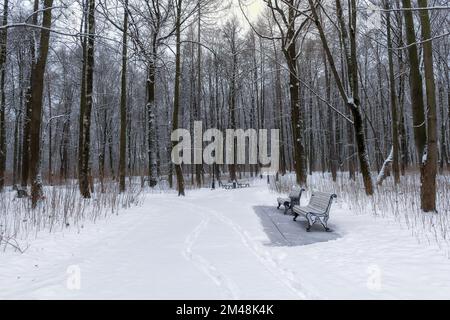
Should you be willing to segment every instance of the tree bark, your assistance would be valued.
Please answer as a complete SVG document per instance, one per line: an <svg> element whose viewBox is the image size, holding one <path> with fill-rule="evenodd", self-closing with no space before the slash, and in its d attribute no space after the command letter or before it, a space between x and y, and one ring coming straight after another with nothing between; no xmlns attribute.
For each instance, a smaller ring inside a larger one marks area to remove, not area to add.
<svg viewBox="0 0 450 320"><path fill-rule="evenodd" d="M423 90L422 77L420 71L418 54L416 41L413 15L411 9L411 0L402 0L404 10L403 13L405 21L405 28L408 51L410 70L410 97L411 101L413 125L414 139L419 160L421 161L424 151L427 137L425 118L425 112L423 100Z"/></svg>
<svg viewBox="0 0 450 320"><path fill-rule="evenodd" d="M79 186L82 197L86 198L90 198L91 194L90 185L90 138L91 118L91 114L93 99L93 79L95 31L95 0L89 0L88 5L88 31L86 51L86 59L84 62L85 66L83 69L85 72L85 109L82 116L81 130L81 148L79 151L81 154L79 173Z"/></svg>
<svg viewBox="0 0 450 320"><path fill-rule="evenodd" d="M196 104L195 117L196 121L201 121L201 101L202 103L201 94L202 85L201 72L201 14L201 1L199 0L197 6L198 4L198 14L197 37L197 43L198 41L197 48L197 89L196 100L197 98ZM197 187L202 187L203 163L199 164L195 164L195 171L196 183Z"/></svg>
<svg viewBox="0 0 450 320"><path fill-rule="evenodd" d="M392 119L391 117L392 125L392 151L393 149L392 163L391 163L394 176L394 181L396 185L400 183L399 152L398 124L397 99L394 70L393 55L392 51L393 49L391 31L391 15L389 10L391 9L389 1L385 1L386 17L387 40L388 52L389 77L390 87L390 95L391 109Z"/></svg>
<svg viewBox="0 0 450 320"><path fill-rule="evenodd" d="M275 95L277 108L277 112L275 114L276 120L276 125L280 131L280 141L281 143L279 153L279 168L278 172L284 176L286 173L286 165L285 154L284 149L285 151L284 142L285 142L284 137L284 127L283 129L284 121L283 104L282 97L281 74L281 67L277 64L275 64L276 71L275 72ZM275 41L272 41L274 53L275 61L278 61L278 54L277 49L275 45Z"/></svg>
<svg viewBox="0 0 450 320"><path fill-rule="evenodd" d="M180 109L180 104L179 100L180 92L181 65L181 24L182 4L182 0L176 0L176 13L175 30L176 40L175 63L175 74L174 93L173 112L172 125L172 129L174 130L178 129L179 122L178 118ZM176 174L177 182L178 196L185 196L184 183L184 179L181 166L179 163L174 165ZM173 142L171 147L175 147L176 143L177 142Z"/></svg>
<svg viewBox="0 0 450 320"><path fill-rule="evenodd" d="M432 212L436 211L436 179L438 158L437 137L437 116L436 107L435 84L434 76L433 55L432 42L428 39L432 39L430 22L428 10L420 10L419 14L420 18L422 33L422 39L427 40L423 44L423 57L427 107L427 135L426 156L422 160L422 169L423 173L421 179L422 179L421 192L421 207L424 212ZM419 7L424 8L428 7L428 0L418 0Z"/></svg>
<svg viewBox="0 0 450 320"><path fill-rule="evenodd" d="M43 100L44 78L49 46L50 31L52 16L52 12L51 8L53 4L53 0L44 0L44 8L42 22L42 29L40 32L40 40L39 51L36 63L32 66L31 97L32 104L30 134L30 168L31 188L32 208L34 209L42 195L42 183L40 175L40 150L41 140L40 136Z"/></svg>
<svg viewBox="0 0 450 320"><path fill-rule="evenodd" d="M286 34L288 47L284 50L283 50L287 63L289 71L289 81L290 103L292 122L292 127L294 162L294 167L296 175L296 182L300 185L306 185L307 181L305 154L305 150L303 142L303 132L304 128L303 119L301 111L299 87L299 73L297 63L297 55L295 33L295 20L296 12L293 6L293 0L290 0L289 4L288 15L289 27Z"/></svg>
<svg viewBox="0 0 450 320"><path fill-rule="evenodd" d="M125 189L126 163L126 148L127 140L126 142L127 126L127 47L128 17L128 0L124 0L124 5L123 35L122 44L122 63L121 86L120 111L120 135L119 158L119 191L124 193Z"/></svg>
<svg viewBox="0 0 450 320"><path fill-rule="evenodd" d="M53 166L52 151L52 143L53 137L52 139L53 134L52 125L52 103L51 94L50 81L47 81L47 100L49 111L48 133L48 183L49 185L53 185L53 171L52 164Z"/></svg>
<svg viewBox="0 0 450 320"><path fill-rule="evenodd" d="M154 47L153 55L149 64L148 70L147 89L147 105L148 137L148 141L149 179L149 186L154 187L157 183L157 168L156 166L157 162L156 151L157 145L156 147L155 108L155 76L156 70L155 66L156 52L156 47ZM154 41L156 41L156 37L154 37Z"/></svg>
<svg viewBox="0 0 450 320"><path fill-rule="evenodd" d="M31 88L32 78L32 72L30 75L30 85L26 91L25 98L26 96L25 106L26 107L24 121L22 149L22 171L21 186L26 189L28 182L29 178L30 162L30 130L31 124L32 102ZM36 63L35 50L36 43L35 45L34 30L30 40L30 53L31 57L32 65ZM33 9L32 24L37 26L37 12L39 8L39 0L35 0Z"/></svg>
<svg viewBox="0 0 450 320"><path fill-rule="evenodd" d="M5 181L6 157L6 134L5 121L6 105L5 92L6 70L7 39L7 29L2 29L0 33L0 192L2 192L4 187ZM2 26L6 26L8 22L8 0L4 0L3 13Z"/></svg>

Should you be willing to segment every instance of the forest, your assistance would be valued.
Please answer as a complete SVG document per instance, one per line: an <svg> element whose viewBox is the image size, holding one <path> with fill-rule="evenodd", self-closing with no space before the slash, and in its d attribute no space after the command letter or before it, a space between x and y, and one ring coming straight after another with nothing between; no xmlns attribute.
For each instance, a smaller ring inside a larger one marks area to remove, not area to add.
<svg viewBox="0 0 450 320"><path fill-rule="evenodd" d="M1 0L0 5L0 262L0 299L118 299L413 299L450 298L450 8L448 0Z"/></svg>
<svg viewBox="0 0 450 320"><path fill-rule="evenodd" d="M449 63L449 9L447 1L375 0L242 0L228 1L206 0L191 1L183 0L4 0L2 5L0 35L0 192L15 190L20 197L29 197L32 210L46 197L46 186L77 185L80 198L89 199L94 193L106 193L109 185L117 193L123 193L138 181L140 188L165 187L185 196L185 189L209 187L216 181L228 181L261 175L261 164L174 164L171 159L173 129L185 128L193 132L195 121L202 121L204 129L278 129L280 133L279 167L274 178L294 173L296 185L308 186L308 176L315 172L329 173L332 181L344 173L349 180L359 181L367 197L372 197L388 178L400 186L404 177L411 178L419 190L420 209L425 212L437 212L439 177L448 175L450 150Z"/></svg>

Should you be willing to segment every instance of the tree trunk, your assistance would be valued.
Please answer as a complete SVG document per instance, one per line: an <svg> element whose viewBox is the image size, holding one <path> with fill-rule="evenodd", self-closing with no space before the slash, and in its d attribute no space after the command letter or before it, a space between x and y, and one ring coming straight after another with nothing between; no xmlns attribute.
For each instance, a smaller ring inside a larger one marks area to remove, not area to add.
<svg viewBox="0 0 450 320"><path fill-rule="evenodd" d="M82 67L85 73L85 92L84 96L85 104L85 109L82 116L81 130L81 149L78 151L81 152L81 166L79 169L79 186L82 197L86 198L90 198L90 138L91 114L93 99L93 79L95 30L95 0L89 0L88 7L88 36L86 50L86 60L84 61L85 67Z"/></svg>
<svg viewBox="0 0 450 320"><path fill-rule="evenodd" d="M400 154L400 166L401 174L404 176L409 163L409 159L408 138L406 128L407 125L405 119L405 78L406 78L404 70L406 69L405 64L404 57L404 53L401 49L397 54L399 81L399 91L398 95L399 109L399 114L398 123L399 127L398 134L399 132ZM403 13L400 11L395 12L398 31L396 35L397 43L398 47L404 47L404 40L402 18ZM400 0L396 0L396 8L400 8Z"/></svg>
<svg viewBox="0 0 450 320"><path fill-rule="evenodd" d="M6 64L7 44L7 29L2 29L0 33L0 192L3 191L5 180L6 158L6 140L5 117L6 110L5 99ZM2 25L5 26L8 22L8 0L4 0L3 13Z"/></svg>
<svg viewBox="0 0 450 320"><path fill-rule="evenodd" d="M128 0L125 0L124 5L123 35L122 44L122 63L121 86L120 111L120 135L119 158L119 191L124 193L125 189L126 163L126 148L127 140L126 142L127 126L127 43L128 21Z"/></svg>
<svg viewBox="0 0 450 320"><path fill-rule="evenodd" d="M231 80L230 91L229 95L230 117L230 128L236 129L236 91L236 86L235 82L236 76L236 65L235 56L236 54L233 49L232 53L233 57L233 62ZM233 151L234 157L233 162L229 166L229 175L231 181L236 181L236 165L237 157L236 142L233 138L233 145L234 153Z"/></svg>
<svg viewBox="0 0 450 320"><path fill-rule="evenodd" d="M432 212L436 211L436 180L438 156L437 139L437 117L436 106L435 85L433 59L432 41L429 41L432 37L428 10L420 10L419 14L420 18L423 40L428 40L423 43L423 57L427 107L427 135L426 156L422 160L422 169L423 173L421 179L422 179L421 192L421 207L424 212ZM424 8L428 6L428 0L418 0L419 7Z"/></svg>
<svg viewBox="0 0 450 320"><path fill-rule="evenodd" d="M88 0L82 0L83 8L83 27L82 27L84 35L80 36L82 52L82 65L81 74L80 97L79 122L78 150L78 172L79 184L81 180L82 169L83 165L83 141L84 137L83 134L83 130L84 118L86 110L86 78L87 56L87 38L86 34L88 31L88 6L86 2ZM103 155L99 154L99 158ZM81 186L80 189L81 192Z"/></svg>
<svg viewBox="0 0 450 320"><path fill-rule="evenodd" d="M175 74L174 93L173 112L172 125L172 129L174 130L178 129L179 122L178 119L180 108L180 104L179 100L180 92L181 65L181 24L182 4L182 0L176 0L176 22L175 28L176 40L175 63ZM178 196L185 196L184 184L184 180L182 172L181 164L175 164L175 169L177 181ZM177 142L173 142L171 147L175 147L176 143Z"/></svg>
<svg viewBox="0 0 450 320"><path fill-rule="evenodd" d="M405 23L406 40L407 40L410 70L410 97L411 101L413 125L414 139L419 160L421 161L424 151L427 137L425 121L425 112L423 100L423 90L422 77L420 71L418 54L415 33L413 15L411 9L411 0L402 0L404 10L403 12Z"/></svg>
<svg viewBox="0 0 450 320"><path fill-rule="evenodd" d="M198 41L197 48L197 88L195 118L196 121L201 121L201 91L202 87L201 86L202 82L201 75L201 44L200 46L201 40L201 1L199 0L197 6L198 4L198 14L197 37L197 43ZM203 164L202 160L203 159L199 159L202 163L198 164L195 164L195 169L196 183L197 187L202 187Z"/></svg>
<svg viewBox="0 0 450 320"><path fill-rule="evenodd" d="M334 113L327 113L327 127L326 131L327 135L328 151L328 158L329 168L331 172L333 182L336 182L337 178L337 170L338 162L337 158L336 141L336 135L335 137L336 129L336 123L334 117ZM326 101L331 101L331 76L328 69L328 65L325 53L323 57L324 70L326 93Z"/></svg>
<svg viewBox="0 0 450 320"><path fill-rule="evenodd" d="M297 54L295 36L295 26L294 24L296 12L292 5L293 5L293 1L291 1L291 5L288 10L289 20L290 21L287 33L287 39L288 47L284 52L289 71L289 82L290 102L292 121L293 150L294 156L294 166L297 184L305 186L307 182L307 178L305 160L305 151L303 143L303 118L301 112L299 88L299 75L297 63Z"/></svg>
<svg viewBox="0 0 450 320"><path fill-rule="evenodd" d="M52 166L53 162L52 155L52 139L53 141L52 134L53 136L52 127L52 105L51 94L50 81L48 81L47 84L47 96L49 111L48 133L48 145L49 143L48 150L48 183L49 185L53 185L53 170Z"/></svg>
<svg viewBox="0 0 450 320"><path fill-rule="evenodd" d="M446 137L445 133L446 123L444 107L445 103L444 96L444 85L443 82L439 88L439 98L440 114L441 122L440 135L441 133L440 140L440 161L439 165L440 171L442 174L444 170L444 165L448 163L448 158L446 144Z"/></svg>
<svg viewBox="0 0 450 320"><path fill-rule="evenodd" d="M149 179L149 186L154 187L157 183L156 153L155 114L155 74L156 70L155 65L155 59L156 57L155 54L149 64L147 86L147 105L148 137L148 141Z"/></svg>
<svg viewBox="0 0 450 320"><path fill-rule="evenodd" d="M360 107L360 103L358 91L358 73L356 51L356 4L355 0L350 1L351 6L350 21L350 56L347 60L347 69L349 81L352 92L352 97L348 97L344 87L343 82L338 72L321 23L313 0L308 0L313 17L314 22L319 32L320 38L336 83L341 97L353 115L353 122L358 153L358 157L366 195L373 195L373 184L370 171L370 166L367 153L363 122ZM345 32L345 29L340 31Z"/></svg>
<svg viewBox="0 0 450 320"><path fill-rule="evenodd" d="M275 93L277 109L278 112L275 113L275 117L276 125L280 131L280 140L281 144L279 154L279 164L280 166L278 172L282 175L286 175L286 165L284 147L285 140L284 137L284 128L283 130L284 121L283 104L282 97L281 74L281 67L277 64L275 64L276 71L275 72ZM275 45L275 41L272 41L273 45L274 53L275 60L278 61L278 53Z"/></svg>
<svg viewBox="0 0 450 320"><path fill-rule="evenodd" d="M53 0L44 0L44 6L42 22L42 29L40 32L40 42L39 51L36 63L32 66L31 97L32 104L30 134L30 166L31 188L32 208L36 207L38 201L42 195L42 183L40 175L40 148L41 140L40 136L42 112L44 81L44 77L46 66L49 44L51 21L52 17L51 8L53 4Z"/></svg>
<svg viewBox="0 0 450 320"><path fill-rule="evenodd" d="M25 114L24 121L22 149L22 178L21 184L23 188L26 188L28 183L29 178L30 154L30 131L31 123L32 103L31 88L32 78L32 73L30 73L30 85L26 91ZM32 34L30 41L30 53L31 57L32 65L34 64L36 59L35 54L35 45L34 31ZM39 8L39 0L35 0L34 2L32 22L33 25L37 25L37 12Z"/></svg>
<svg viewBox="0 0 450 320"><path fill-rule="evenodd" d="M385 1L386 17L387 38L388 54L389 75L390 89L390 96L392 119L392 147L393 151L392 162L392 168L394 175L394 181L396 185L400 183L399 152L398 125L397 100L395 80L393 59L393 55L392 50L393 50L391 33L391 18L389 1Z"/></svg>

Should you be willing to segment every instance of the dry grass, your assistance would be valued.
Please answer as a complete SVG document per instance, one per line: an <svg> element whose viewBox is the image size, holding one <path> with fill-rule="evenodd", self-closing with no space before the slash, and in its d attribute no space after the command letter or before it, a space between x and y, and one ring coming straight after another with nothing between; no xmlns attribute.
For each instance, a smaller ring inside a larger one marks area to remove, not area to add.
<svg viewBox="0 0 450 320"><path fill-rule="evenodd" d="M105 192L101 193L98 185L90 200L81 198L77 184L73 182L63 186L44 187L44 197L35 210L31 210L31 204L29 198L16 198L16 192L2 192L0 199L0 249L11 247L19 251L25 251L24 244L28 238L36 236L37 232L44 231L50 232L61 230L70 227L81 229L87 221L94 222L107 216L117 214L118 210L140 205L143 199L141 188L137 183L129 185L126 192L119 194L117 184L112 182L105 183Z"/></svg>

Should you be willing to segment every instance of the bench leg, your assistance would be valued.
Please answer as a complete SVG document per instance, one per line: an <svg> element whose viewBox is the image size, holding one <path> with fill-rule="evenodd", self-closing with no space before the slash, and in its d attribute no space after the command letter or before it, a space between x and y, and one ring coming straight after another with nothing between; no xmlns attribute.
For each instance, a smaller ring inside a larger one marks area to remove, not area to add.
<svg viewBox="0 0 450 320"><path fill-rule="evenodd" d="M282 204L278 202L277 210L278 209L279 209L281 205Z"/></svg>
<svg viewBox="0 0 450 320"><path fill-rule="evenodd" d="M300 214L298 214L295 212L293 212L294 216L293 221L297 221L296 220L299 215Z"/></svg>
<svg viewBox="0 0 450 320"><path fill-rule="evenodd" d="M310 222L309 221L308 219L307 222L307 226L306 231L309 232L310 232L311 226Z"/></svg>
<svg viewBox="0 0 450 320"><path fill-rule="evenodd" d="M306 213L307 225L306 231L309 232L310 232L310 230L313 224L316 222L317 218L317 217L314 216L310 213L308 213L307 215Z"/></svg>
<svg viewBox="0 0 450 320"><path fill-rule="evenodd" d="M323 218L319 218L320 223L321 223L324 228L326 232L330 232L331 231L327 226L327 221L328 219Z"/></svg>
<svg viewBox="0 0 450 320"><path fill-rule="evenodd" d="M288 202L286 202L282 205L284 205L284 214L286 215L288 210L290 207L290 203Z"/></svg>
<svg viewBox="0 0 450 320"><path fill-rule="evenodd" d="M294 214L293 208L294 204L293 206L292 202L289 208L291 216L292 215Z"/></svg>

